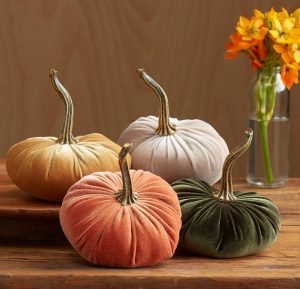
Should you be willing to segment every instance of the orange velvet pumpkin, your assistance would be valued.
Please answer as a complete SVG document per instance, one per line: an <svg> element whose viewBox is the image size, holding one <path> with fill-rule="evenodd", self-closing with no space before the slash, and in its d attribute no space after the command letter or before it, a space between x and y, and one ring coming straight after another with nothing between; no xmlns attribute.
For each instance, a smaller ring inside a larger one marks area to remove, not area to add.
<svg viewBox="0 0 300 289"><path fill-rule="evenodd" d="M171 257L177 247L181 225L181 212L177 196L169 184L160 177L148 172L140 170L129 170L125 158L131 146L125 143L119 155L119 161L121 172L114 173L106 172L98 172L84 177L70 188L63 201L60 213L60 220L63 231L72 245L79 253L84 258L92 263L103 266L127 268L151 266Z"/></svg>

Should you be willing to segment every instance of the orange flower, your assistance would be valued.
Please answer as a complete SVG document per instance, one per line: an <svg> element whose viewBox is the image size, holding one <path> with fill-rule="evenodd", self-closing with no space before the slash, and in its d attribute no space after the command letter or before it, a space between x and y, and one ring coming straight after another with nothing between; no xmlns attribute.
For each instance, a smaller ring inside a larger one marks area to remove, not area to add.
<svg viewBox="0 0 300 289"><path fill-rule="evenodd" d="M285 86L289 89L291 88L294 83L297 84L298 82L298 73L299 67L298 67L294 65L286 64L285 63L282 65L281 72L281 78Z"/></svg>
<svg viewBox="0 0 300 289"><path fill-rule="evenodd" d="M250 56L252 55L249 55L250 60L252 61L251 64L253 70L255 71L257 69L262 67L263 65L261 62L256 59L254 59Z"/></svg>
<svg viewBox="0 0 300 289"><path fill-rule="evenodd" d="M252 66L253 70L255 70L263 66L262 62L266 57L266 51L263 44L263 41L258 41L256 44L249 49L247 51L249 57L252 62Z"/></svg>
<svg viewBox="0 0 300 289"><path fill-rule="evenodd" d="M264 61L267 55L267 52L265 47L263 41L258 41L257 44L257 54L258 58L260 61Z"/></svg>
<svg viewBox="0 0 300 289"><path fill-rule="evenodd" d="M274 44L273 47L276 52L280 54L283 61L287 64L289 64L293 62L293 55L291 53L291 49L290 51L289 46L286 45Z"/></svg>
<svg viewBox="0 0 300 289"><path fill-rule="evenodd" d="M287 64L297 63L298 65L300 62L300 43L293 43L289 45L284 45L274 44L273 46L274 50L280 54L283 61Z"/></svg>
<svg viewBox="0 0 300 289"><path fill-rule="evenodd" d="M226 59L232 59L237 57L238 55L239 57L240 52L249 48L251 44L252 43L247 42L242 40L241 36L237 34L233 34L235 35L230 35L231 42L226 44L225 60Z"/></svg>
<svg viewBox="0 0 300 289"><path fill-rule="evenodd" d="M261 61L263 61L266 57L266 50L265 48L262 40L252 40L251 42L245 41L243 41L242 37L238 34L233 34L235 35L230 35L231 42L226 44L226 50L224 58L227 59L232 59L238 57L241 51L242 51L246 52L251 60L253 69L254 69L258 68L263 66L262 65Z"/></svg>
<svg viewBox="0 0 300 289"><path fill-rule="evenodd" d="M294 43L291 45L291 49L293 57L296 63L300 63L300 42L298 43Z"/></svg>

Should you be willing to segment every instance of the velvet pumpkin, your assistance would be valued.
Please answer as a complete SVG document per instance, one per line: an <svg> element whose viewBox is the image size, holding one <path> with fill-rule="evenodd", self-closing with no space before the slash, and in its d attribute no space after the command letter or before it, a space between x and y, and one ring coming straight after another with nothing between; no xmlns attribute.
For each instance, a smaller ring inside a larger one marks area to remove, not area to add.
<svg viewBox="0 0 300 289"><path fill-rule="evenodd" d="M56 70L52 69L50 72L50 78L54 88L61 98L65 106L65 117L60 136L58 138L54 137L34 137L21 141L10 148L6 157L6 165L7 171L12 181L23 190L31 195L44 200L60 202L63 198L70 186L84 176L96 171L118 171L118 153L121 147L113 142L102 134L94 133L82 136L74 137L72 133L73 121L73 107L72 100L69 94L59 81ZM128 156L128 162L130 163L130 156Z"/></svg>
<svg viewBox="0 0 300 289"><path fill-rule="evenodd" d="M181 212L177 196L169 184L159 177L149 172L138 170L129 170L125 158L131 146L125 143L119 155L121 172L114 173L106 172L97 172L84 177L70 188L63 201L60 213L60 220L63 231L72 245L82 257L92 263L103 266L127 268L151 266L171 257L177 247L181 225Z"/></svg>
<svg viewBox="0 0 300 289"><path fill-rule="evenodd" d="M223 139L211 125L201 120L196 119L180 120L169 117L169 108L167 95L157 82L152 79L143 69L137 69L138 74L153 91L158 95L160 103L160 113L158 118L154 116L142 117L131 123L120 136L118 141L119 145L130 141L133 145L131 152L133 169L141 169L149 171L160 176L170 183L180 178L189 177L200 178L211 184L215 183L221 176L222 165L228 153L227 145Z"/></svg>
<svg viewBox="0 0 300 289"><path fill-rule="evenodd" d="M206 183L206 182L194 179L184 179L176 181L172 185L173 189L177 192L180 202L182 213L182 220L183 224L180 234L180 246L187 251L197 254L220 258L227 258L238 257L253 254L264 249L277 239L280 228L280 214L275 204L270 200L254 192L234 192L232 185L232 169L234 162L249 148L253 133L250 129L246 131L246 140L239 146L229 154L224 164L220 192Z"/></svg>

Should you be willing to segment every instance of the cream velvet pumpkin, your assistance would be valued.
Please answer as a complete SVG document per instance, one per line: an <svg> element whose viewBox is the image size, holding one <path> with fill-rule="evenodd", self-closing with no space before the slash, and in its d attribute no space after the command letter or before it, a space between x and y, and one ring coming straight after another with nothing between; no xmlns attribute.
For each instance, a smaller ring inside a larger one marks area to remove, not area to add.
<svg viewBox="0 0 300 289"><path fill-rule="evenodd" d="M161 87L142 69L137 69L138 74L154 92L158 95L160 102L160 113L159 117L152 116L142 117L131 123L125 131L120 136L118 142L121 145L128 142L132 143L133 147L131 151L133 169L141 169L149 171L160 176L169 182L188 177L198 178L205 181L210 184L215 183L221 176L222 166L228 153L228 148L224 140L210 124L198 119L179 120L175 118L170 118L167 95Z"/></svg>

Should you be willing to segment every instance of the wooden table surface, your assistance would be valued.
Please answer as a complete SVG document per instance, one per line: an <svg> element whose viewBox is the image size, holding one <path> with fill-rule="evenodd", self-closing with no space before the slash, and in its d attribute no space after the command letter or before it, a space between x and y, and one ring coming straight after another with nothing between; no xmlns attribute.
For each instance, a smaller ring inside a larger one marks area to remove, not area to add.
<svg viewBox="0 0 300 289"><path fill-rule="evenodd" d="M4 238L27 240L63 240L65 239L58 220L60 204L43 201L37 199L29 196L23 192L13 184L11 182L7 174L4 161L0 159L0 240Z"/></svg>
<svg viewBox="0 0 300 289"><path fill-rule="evenodd" d="M267 249L257 255L233 259L216 259L193 256L177 252L175 257L151 268L129 269L112 269L96 267L83 260L66 241L48 240L33 241L1 239L0 246L0 288L20 288L24 289L31 288L45 289L50 288L80 288L84 289L93 288L126 288L130 289L141 288L185 288L210 289L214 288L251 289L257 288L262 289L293 289L300 288L300 179L291 179L286 187L272 190L255 190L270 198L279 206L282 217L282 226L280 236L277 242ZM21 215L24 220L33 216L50 217L57 221L59 205L39 201L27 196L11 184L7 176L2 161L0 167L0 226L5 227L5 216ZM242 190L250 190L244 180L238 180L234 188ZM47 228L46 220L43 226Z"/></svg>

